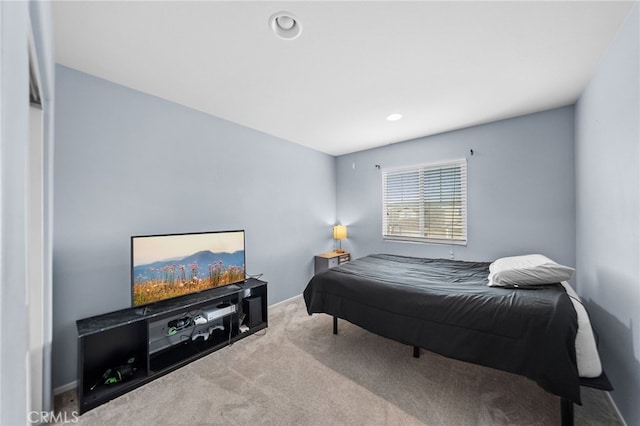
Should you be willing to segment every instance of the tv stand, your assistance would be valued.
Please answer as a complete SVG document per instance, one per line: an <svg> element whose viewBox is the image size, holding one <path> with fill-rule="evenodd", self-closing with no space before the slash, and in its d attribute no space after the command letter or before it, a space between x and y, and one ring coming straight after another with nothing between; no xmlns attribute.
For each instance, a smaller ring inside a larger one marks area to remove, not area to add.
<svg viewBox="0 0 640 426"><path fill-rule="evenodd" d="M78 384L77 388L79 409L81 414L197 359L222 348L267 327L267 282L251 278L240 284L216 288L199 293L159 302L149 306L125 309L77 321L78 339Z"/></svg>

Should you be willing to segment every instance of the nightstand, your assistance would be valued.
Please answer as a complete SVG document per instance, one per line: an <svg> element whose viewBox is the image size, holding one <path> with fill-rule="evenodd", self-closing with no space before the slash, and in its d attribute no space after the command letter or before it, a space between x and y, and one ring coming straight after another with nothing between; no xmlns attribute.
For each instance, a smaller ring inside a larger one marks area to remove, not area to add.
<svg viewBox="0 0 640 426"><path fill-rule="evenodd" d="M316 274L330 268L344 264L350 262L350 253L345 251L339 252L335 251L331 251L314 256L314 274Z"/></svg>

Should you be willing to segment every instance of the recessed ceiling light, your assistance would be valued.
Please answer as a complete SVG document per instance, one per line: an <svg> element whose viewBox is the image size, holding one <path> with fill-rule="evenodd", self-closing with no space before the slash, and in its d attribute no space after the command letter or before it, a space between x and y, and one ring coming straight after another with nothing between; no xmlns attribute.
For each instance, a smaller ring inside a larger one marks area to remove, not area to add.
<svg viewBox="0 0 640 426"><path fill-rule="evenodd" d="M301 22L292 13L286 12L278 12L270 17L269 22L271 29L278 37L286 39L293 39L299 36L302 30Z"/></svg>
<svg viewBox="0 0 640 426"><path fill-rule="evenodd" d="M397 113L393 113L391 114L390 114L385 118L389 121L395 121L399 120L403 117L402 114Z"/></svg>
<svg viewBox="0 0 640 426"><path fill-rule="evenodd" d="M292 17L288 16L280 16L276 18L276 22L277 26L286 31L290 30L295 26L296 22Z"/></svg>

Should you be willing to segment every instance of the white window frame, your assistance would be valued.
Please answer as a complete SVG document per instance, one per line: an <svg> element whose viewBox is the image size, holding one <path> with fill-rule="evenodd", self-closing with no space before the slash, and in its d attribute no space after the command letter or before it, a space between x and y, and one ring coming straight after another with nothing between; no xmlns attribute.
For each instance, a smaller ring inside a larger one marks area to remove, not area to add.
<svg viewBox="0 0 640 426"><path fill-rule="evenodd" d="M464 158L450 161L382 170L382 235L384 240L456 245L467 245L467 162ZM440 215L433 206L429 208L428 198L438 197L446 200L445 206L439 206L443 209L449 209L451 214ZM436 219L427 222L426 214L435 211ZM453 191L443 191L442 184L453 188ZM424 182L427 176L432 177L431 184ZM408 215L404 219L399 216L404 214ZM448 175L438 177L443 172ZM454 173L452 182L450 173ZM398 206L404 206L400 211ZM450 219L451 224L446 223Z"/></svg>

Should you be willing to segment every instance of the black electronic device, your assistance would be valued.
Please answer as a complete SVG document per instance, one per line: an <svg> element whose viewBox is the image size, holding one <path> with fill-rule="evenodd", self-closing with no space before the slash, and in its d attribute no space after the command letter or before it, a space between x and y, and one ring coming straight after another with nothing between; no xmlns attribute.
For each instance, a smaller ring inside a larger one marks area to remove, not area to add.
<svg viewBox="0 0 640 426"><path fill-rule="evenodd" d="M243 299L243 312L246 316L245 319L245 323L249 328L255 327L259 325L263 322L262 315L262 297L251 297Z"/></svg>
<svg viewBox="0 0 640 426"><path fill-rule="evenodd" d="M246 277L245 266L245 230L203 232L193 233L131 236L131 280L132 306L139 306L203 291L218 287L244 282Z"/></svg>

